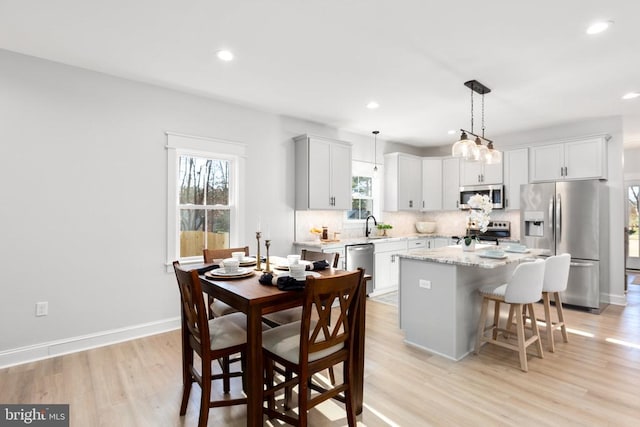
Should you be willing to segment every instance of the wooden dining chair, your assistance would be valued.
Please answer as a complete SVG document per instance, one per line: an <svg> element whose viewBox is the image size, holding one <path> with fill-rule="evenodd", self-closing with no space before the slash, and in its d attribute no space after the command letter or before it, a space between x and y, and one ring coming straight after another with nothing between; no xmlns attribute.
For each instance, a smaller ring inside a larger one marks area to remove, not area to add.
<svg viewBox="0 0 640 427"><path fill-rule="evenodd" d="M217 249L203 249L204 263L212 263L216 261L231 257L233 252L244 252L247 257L249 254L249 246L244 247ZM236 312L236 309L221 301L217 300L210 296L208 296L209 318L213 318Z"/></svg>
<svg viewBox="0 0 640 427"><path fill-rule="evenodd" d="M263 397L267 404L263 409L263 414L297 426L307 426L307 411L325 400L333 398L345 404L348 426L355 427L356 421L353 394L353 377L351 370L353 365L354 333L356 325L356 313L364 293L364 270L359 270L334 276L319 278L309 277L304 292L304 301L301 321L280 326L263 332L263 354L265 370L265 387ZM311 381L314 374L339 364L343 364L343 376L342 383L326 388ZM285 411L291 406L291 389L298 385L298 418ZM284 412L277 411L275 405L275 396L280 390L285 392ZM276 364L285 367L285 380L275 385L274 374ZM333 323L329 323L329 313L334 302L338 308L338 315Z"/></svg>
<svg viewBox="0 0 640 427"><path fill-rule="evenodd" d="M206 310L199 276L197 270L187 271L181 268L179 262L175 261L173 265L180 292L182 308L182 332L183 392L180 410L180 416L185 415L193 382L197 382L201 388L201 396L198 426L203 427L207 425L209 409L215 407L228 406L247 403L246 397L217 400L211 401L212 381L222 379L224 392L229 393L231 377L243 376L245 366L246 336L246 316L241 313L234 313L209 320ZM230 355L241 353L241 361L242 371L231 372L228 364L221 363L222 369L222 374L214 374L212 364L216 360L229 360ZM194 367L194 352L198 354L201 364L199 371Z"/></svg>

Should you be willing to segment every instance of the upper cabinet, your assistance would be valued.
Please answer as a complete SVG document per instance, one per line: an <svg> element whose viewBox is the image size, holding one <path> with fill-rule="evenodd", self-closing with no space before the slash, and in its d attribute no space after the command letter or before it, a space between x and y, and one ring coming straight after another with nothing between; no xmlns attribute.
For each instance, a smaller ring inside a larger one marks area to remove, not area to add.
<svg viewBox="0 0 640 427"><path fill-rule="evenodd" d="M429 211L442 210L443 206L442 199L443 190L442 177L442 159L438 158L422 158L422 204L421 209L424 211Z"/></svg>
<svg viewBox="0 0 640 427"><path fill-rule="evenodd" d="M481 162L463 161L460 164L460 186L476 185L503 184L503 173L502 164L485 164Z"/></svg>
<svg viewBox="0 0 640 427"><path fill-rule="evenodd" d="M455 210L459 208L459 199L460 175L459 171L460 167L460 162L459 158L447 158L442 160L442 210Z"/></svg>
<svg viewBox="0 0 640 427"><path fill-rule="evenodd" d="M504 209L518 210L520 207L520 186L523 184L528 184L528 150L525 148L506 151L503 154L504 170L505 198L504 203Z"/></svg>
<svg viewBox="0 0 640 427"><path fill-rule="evenodd" d="M422 158L404 153L391 153L385 155L384 180L384 211L417 211L421 209L422 191Z"/></svg>
<svg viewBox="0 0 640 427"><path fill-rule="evenodd" d="M582 179L607 179L607 150L605 137L595 137L587 139L563 143L531 147L529 151L530 181L535 182Z"/></svg>
<svg viewBox="0 0 640 427"><path fill-rule="evenodd" d="M293 139L295 140L296 209L304 210L308 209L325 210L349 210L351 205L351 166L352 162L351 149L351 144L345 142L307 135L301 135Z"/></svg>

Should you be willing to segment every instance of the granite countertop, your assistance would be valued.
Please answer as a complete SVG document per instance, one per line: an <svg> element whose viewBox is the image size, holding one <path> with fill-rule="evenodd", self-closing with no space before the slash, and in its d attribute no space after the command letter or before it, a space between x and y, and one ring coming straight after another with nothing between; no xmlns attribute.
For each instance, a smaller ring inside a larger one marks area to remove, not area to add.
<svg viewBox="0 0 640 427"><path fill-rule="evenodd" d="M361 237L345 238L338 241L322 241L318 240L300 241L296 241L292 244L297 245L309 246L321 248L358 244L374 243L379 242L388 242L399 241L405 239L434 238L445 238L450 239L451 235L429 234L413 233L410 234L399 236L379 237L375 236L372 238Z"/></svg>
<svg viewBox="0 0 640 427"><path fill-rule="evenodd" d="M390 242L406 239L435 238L442 238L451 239L453 235L415 233L400 236L378 237L369 238L363 237L344 238L339 241L322 241L318 240L298 241L292 242L295 245L307 246L321 248L327 248L358 244ZM520 241L516 239L499 239L500 243L516 243ZM494 248L496 248L496 245L488 245Z"/></svg>
<svg viewBox="0 0 640 427"><path fill-rule="evenodd" d="M500 259L483 257L482 255L488 250L495 250L496 246L492 245L476 244L476 251L468 252L463 251L460 245L456 245L433 249L418 249L412 250L405 254L397 255L401 258L411 259L437 263L477 267L489 269L500 267L512 263L517 263L524 261L533 260L540 251L535 250L531 250L527 253L518 253L504 252L507 257Z"/></svg>

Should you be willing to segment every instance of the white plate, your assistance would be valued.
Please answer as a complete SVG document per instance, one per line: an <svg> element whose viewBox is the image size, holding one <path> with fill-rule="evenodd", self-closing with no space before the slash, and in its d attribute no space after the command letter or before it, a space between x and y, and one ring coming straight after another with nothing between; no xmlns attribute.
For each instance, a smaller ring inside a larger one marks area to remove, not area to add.
<svg viewBox="0 0 640 427"><path fill-rule="evenodd" d="M503 253L501 254L496 254L488 253L484 252L486 253L479 253L478 256L486 258L499 259L503 259L507 258L508 255Z"/></svg>
<svg viewBox="0 0 640 427"><path fill-rule="evenodd" d="M519 248L521 247L511 247L507 246L504 250L505 252L522 253L528 253L531 251L527 248L525 247Z"/></svg>
<svg viewBox="0 0 640 427"><path fill-rule="evenodd" d="M277 269L283 270L287 270L289 269L289 265L287 261L285 259L284 262L283 262L279 260L275 261L276 262L270 260L270 262L274 262L273 267ZM307 266L312 265L312 262L304 260L299 260L299 264L301 264Z"/></svg>
<svg viewBox="0 0 640 427"><path fill-rule="evenodd" d="M320 277L322 276L318 273L313 271L305 271L305 275L308 276L316 277ZM288 271L282 271L276 273L278 277L285 277L290 276L290 272Z"/></svg>
<svg viewBox="0 0 640 427"><path fill-rule="evenodd" d="M252 271L252 269L247 267L240 267L235 271L231 272L225 271L227 270L223 267L224 268L220 268L213 270L209 272L211 276L219 276L226 277L239 276L244 275Z"/></svg>
<svg viewBox="0 0 640 427"><path fill-rule="evenodd" d="M245 256L240 263L241 266L252 265L256 263L256 258L254 257Z"/></svg>

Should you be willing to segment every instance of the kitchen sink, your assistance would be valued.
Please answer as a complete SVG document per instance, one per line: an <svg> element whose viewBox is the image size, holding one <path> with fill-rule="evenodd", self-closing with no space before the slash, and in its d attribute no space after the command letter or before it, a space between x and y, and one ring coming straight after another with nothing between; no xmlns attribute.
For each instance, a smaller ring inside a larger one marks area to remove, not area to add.
<svg viewBox="0 0 640 427"><path fill-rule="evenodd" d="M373 240L384 239L388 238L388 236L370 236L366 238L369 240Z"/></svg>

